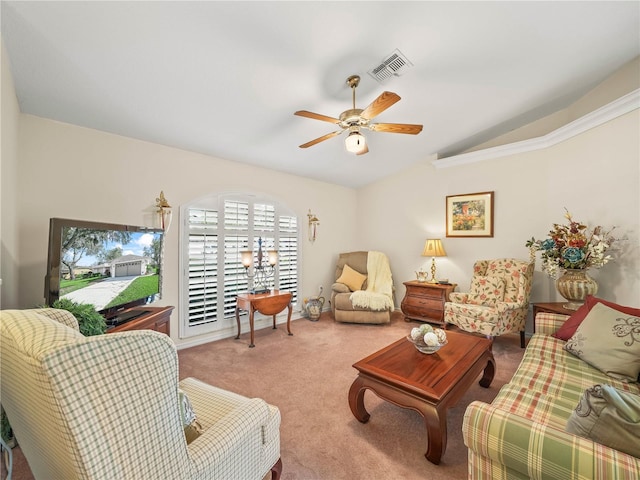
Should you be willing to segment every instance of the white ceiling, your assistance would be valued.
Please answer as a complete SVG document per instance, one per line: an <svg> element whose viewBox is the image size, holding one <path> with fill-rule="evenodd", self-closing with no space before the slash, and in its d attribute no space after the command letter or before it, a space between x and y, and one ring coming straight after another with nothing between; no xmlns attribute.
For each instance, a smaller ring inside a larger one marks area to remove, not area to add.
<svg viewBox="0 0 640 480"><path fill-rule="evenodd" d="M567 106L622 65L640 54L640 2L391 2L212 2L2 2L2 35L10 60L21 112L352 187L362 186L428 158L431 154L458 151ZM399 94L403 99L377 117L376 122L424 124L424 130L418 136L365 131L371 152L357 157L344 151L344 134L303 150L297 146L336 129L329 123L293 116L294 111L302 109L334 117L351 107L351 93L345 79L353 73L363 77L357 92L357 108L364 108L385 89ZM413 68L381 85L366 73L397 48L413 63Z"/></svg>

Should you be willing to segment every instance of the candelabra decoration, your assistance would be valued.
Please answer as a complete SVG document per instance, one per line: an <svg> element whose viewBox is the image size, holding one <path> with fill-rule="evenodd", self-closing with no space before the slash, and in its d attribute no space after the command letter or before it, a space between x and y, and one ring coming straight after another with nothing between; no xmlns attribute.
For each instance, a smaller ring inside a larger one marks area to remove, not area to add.
<svg viewBox="0 0 640 480"><path fill-rule="evenodd" d="M320 222L317 216L311 212L310 208L308 215L307 213L308 219L308 226L309 230L308 235L309 241L313 243L316 240L317 228Z"/></svg>
<svg viewBox="0 0 640 480"><path fill-rule="evenodd" d="M267 250L267 255L266 264L263 264L263 252L262 248L263 240L259 236L258 243L257 261L253 267L253 274L249 270L252 265L254 260L253 255L253 251L249 250L241 252L241 260L244 267L246 276L253 281L253 287L249 292L253 294L266 293L270 292L267 283L269 278L275 275L278 256L277 250Z"/></svg>
<svg viewBox="0 0 640 480"><path fill-rule="evenodd" d="M168 232L171 223L172 215L172 209L165 197L163 191L161 191L160 196L156 199L156 203L158 219L160 227L166 232Z"/></svg>

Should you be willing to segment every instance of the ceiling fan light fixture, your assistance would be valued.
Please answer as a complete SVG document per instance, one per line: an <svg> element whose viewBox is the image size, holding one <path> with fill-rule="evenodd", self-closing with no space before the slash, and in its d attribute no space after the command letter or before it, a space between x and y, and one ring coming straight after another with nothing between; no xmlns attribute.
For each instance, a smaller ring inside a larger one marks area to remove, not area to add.
<svg viewBox="0 0 640 480"><path fill-rule="evenodd" d="M348 152L356 154L362 153L366 148L366 138L358 131L352 131L345 139L345 147Z"/></svg>

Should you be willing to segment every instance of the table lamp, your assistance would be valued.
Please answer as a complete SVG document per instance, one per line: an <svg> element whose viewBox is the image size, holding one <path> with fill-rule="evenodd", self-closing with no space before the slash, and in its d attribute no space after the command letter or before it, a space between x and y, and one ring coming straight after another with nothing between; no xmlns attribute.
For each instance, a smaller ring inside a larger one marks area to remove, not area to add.
<svg viewBox="0 0 640 480"><path fill-rule="evenodd" d="M436 270L435 257L442 257L446 256L446 252L443 247L442 243L440 239L427 239L421 256L432 256L431 273L431 280L429 280L429 283L436 283Z"/></svg>

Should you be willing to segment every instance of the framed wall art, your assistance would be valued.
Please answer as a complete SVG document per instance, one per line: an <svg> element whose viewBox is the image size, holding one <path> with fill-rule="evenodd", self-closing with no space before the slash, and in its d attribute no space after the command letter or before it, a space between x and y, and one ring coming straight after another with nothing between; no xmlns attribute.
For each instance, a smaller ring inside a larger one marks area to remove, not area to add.
<svg viewBox="0 0 640 480"><path fill-rule="evenodd" d="M446 237L493 237L493 219L494 191L446 196Z"/></svg>

